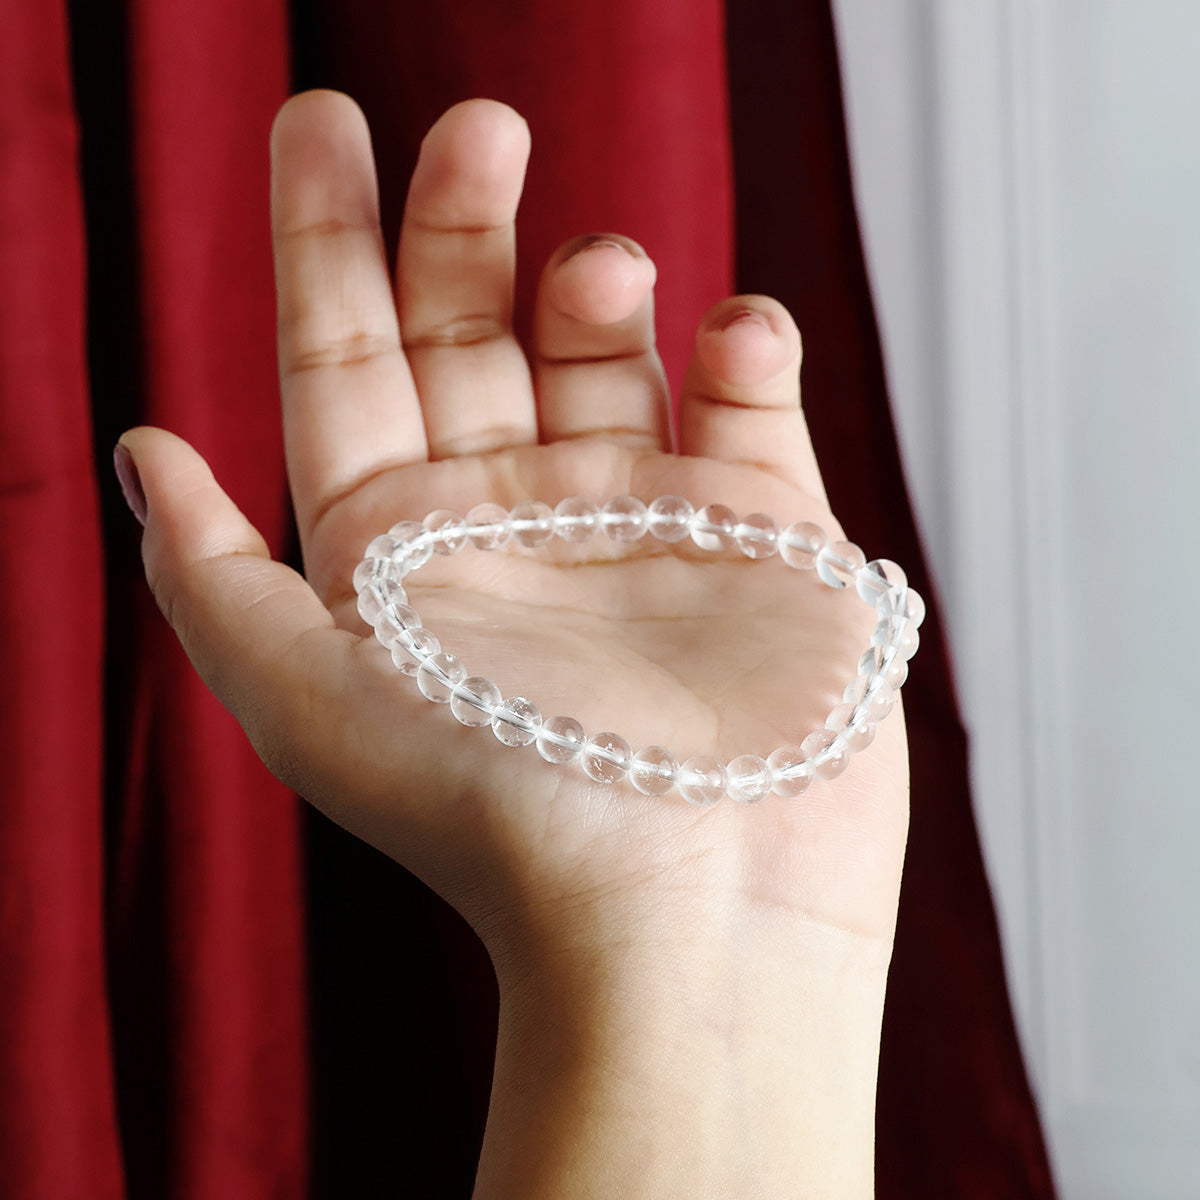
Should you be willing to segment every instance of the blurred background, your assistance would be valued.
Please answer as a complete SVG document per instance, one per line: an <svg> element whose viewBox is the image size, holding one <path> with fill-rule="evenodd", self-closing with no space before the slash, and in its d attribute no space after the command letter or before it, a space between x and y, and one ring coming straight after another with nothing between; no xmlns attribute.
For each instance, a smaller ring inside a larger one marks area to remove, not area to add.
<svg viewBox="0 0 1200 1200"><path fill-rule="evenodd" d="M1000 920L1010 992L1064 1200L1183 1200L1200 1194L1200 895L1194 857L1200 841L1200 782L1193 759L1200 706L1189 661L1200 572L1195 521L1200 502L1200 7L1185 2L1113 0L835 0L858 209L908 481L943 608L969 746L975 809Z"/></svg>

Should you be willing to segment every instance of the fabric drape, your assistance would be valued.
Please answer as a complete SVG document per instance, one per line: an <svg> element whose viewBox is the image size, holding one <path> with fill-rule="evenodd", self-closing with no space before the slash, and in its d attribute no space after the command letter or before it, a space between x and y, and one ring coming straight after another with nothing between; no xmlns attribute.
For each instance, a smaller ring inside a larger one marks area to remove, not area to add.
<svg viewBox="0 0 1200 1200"><path fill-rule="evenodd" d="M832 26L826 0L521 1L517 4L302 0L289 14L281 0L131 0L104 6L0 0L6 36L0 47L0 296L0 670L6 686L0 754L0 1194L18 1200L84 1197L252 1200L313 1196L468 1196L487 1102L496 995L488 960L461 920L405 872L302 808L262 768L235 725L192 675L141 582L135 527L112 484L110 450L120 429L145 420L190 438L278 553L290 544L273 356L273 303L267 232L267 131L294 62L300 84L342 87L364 104L375 134L387 236L393 236L422 133L445 106L474 94L508 100L530 120L535 148L519 222L522 322L544 256L570 234L608 228L638 238L657 262L662 355L677 386L699 314L734 288L774 293L795 312L805 338L805 404L837 512L864 548L900 558L927 592L887 409L885 382L851 197ZM879 1113L879 1197L1050 1197L1049 1174L1008 1008L995 926L970 811L963 741L936 619L929 619L906 698L915 773L912 836L885 1030Z"/></svg>

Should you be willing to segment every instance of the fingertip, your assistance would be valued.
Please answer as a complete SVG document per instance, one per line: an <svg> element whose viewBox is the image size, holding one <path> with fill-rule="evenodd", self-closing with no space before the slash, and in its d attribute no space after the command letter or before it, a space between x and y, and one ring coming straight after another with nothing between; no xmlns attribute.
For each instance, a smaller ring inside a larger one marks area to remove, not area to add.
<svg viewBox="0 0 1200 1200"><path fill-rule="evenodd" d="M330 89L312 89L292 95L280 106L272 123L270 138L272 154L276 153L281 143L285 141L297 130L310 137L315 127L335 124L343 128L349 123L367 129L365 114L355 100L345 93Z"/></svg>
<svg viewBox="0 0 1200 1200"><path fill-rule="evenodd" d="M514 109L498 101L474 99L458 103L444 113L425 135L410 186L408 214L438 227L500 225L512 220L521 195L531 143L528 125Z"/></svg>
<svg viewBox="0 0 1200 1200"><path fill-rule="evenodd" d="M426 134L423 143L435 140L449 133L467 140L481 139L486 145L498 138L527 149L531 140L528 123L517 110L503 102L487 98L477 97L458 102L447 109Z"/></svg>
<svg viewBox="0 0 1200 1200"><path fill-rule="evenodd" d="M551 269L547 291L548 300L560 313L589 325L611 325L629 318L652 292L656 281L656 266L636 243L610 235L590 235L567 244L560 253L559 262Z"/></svg>
<svg viewBox="0 0 1200 1200"><path fill-rule="evenodd" d="M798 370L801 356L801 343L798 328L784 307L768 297L740 296L723 301L707 313L697 332L696 355L703 368L722 383L737 387L755 387L776 378L786 370Z"/></svg>

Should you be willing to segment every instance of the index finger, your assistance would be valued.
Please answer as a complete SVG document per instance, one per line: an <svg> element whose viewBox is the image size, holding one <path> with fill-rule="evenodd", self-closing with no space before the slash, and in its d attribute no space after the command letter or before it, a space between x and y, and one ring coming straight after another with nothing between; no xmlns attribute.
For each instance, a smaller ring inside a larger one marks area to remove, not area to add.
<svg viewBox="0 0 1200 1200"><path fill-rule="evenodd" d="M363 483L388 468L426 459L425 431L409 367L402 349L391 281L380 228L374 161L365 117L350 98L333 92L310 92L293 98L282 107L272 131L272 220L278 300L278 342L287 462L300 533L306 544L324 514Z"/></svg>

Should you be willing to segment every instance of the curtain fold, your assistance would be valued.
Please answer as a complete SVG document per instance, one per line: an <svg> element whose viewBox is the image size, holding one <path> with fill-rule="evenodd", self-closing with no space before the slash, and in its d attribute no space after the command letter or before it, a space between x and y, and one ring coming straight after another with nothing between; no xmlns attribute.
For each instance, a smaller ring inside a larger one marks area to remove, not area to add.
<svg viewBox="0 0 1200 1200"><path fill-rule="evenodd" d="M699 315L733 288L773 292L793 309L806 340L805 402L837 510L866 549L920 562L899 466L850 191L832 25L826 0L640 4L635 0L409 3L404 0L302 0L289 16L284 0L133 0L102 6L0 0L7 35L0 47L0 267L9 285L0 296L0 671L9 691L0 731L0 1194L15 1200L112 1197L228 1200L357 1195L469 1196L487 1102L496 1013L491 965L461 919L393 863L298 806L261 766L233 721L198 684L141 581L136 528L117 494L108 461L117 432L145 420L189 437L278 554L290 541L274 366L266 139L295 52L306 85L340 86L361 101L374 128L387 236L393 240L420 137L444 107L473 94L508 100L531 121L535 148L520 217L519 322L526 323L538 270L553 246L577 232L612 229L639 239L659 265L660 345L677 387ZM929 620L906 698L915 762L913 835L885 1033L879 1117L880 1197L1051 1195L1043 1150L1008 1010L999 947L966 792L965 751L935 620Z"/></svg>
<svg viewBox="0 0 1200 1200"><path fill-rule="evenodd" d="M103 607L99 521L88 406L84 325L84 243L66 14L61 5L8 0L0 51L0 387L0 573L4 594L0 636L0 679L5 690L0 738L0 1190L21 1200L90 1195L103 1199L121 1195L103 953L101 694Z"/></svg>

